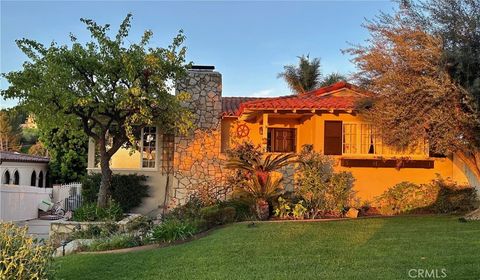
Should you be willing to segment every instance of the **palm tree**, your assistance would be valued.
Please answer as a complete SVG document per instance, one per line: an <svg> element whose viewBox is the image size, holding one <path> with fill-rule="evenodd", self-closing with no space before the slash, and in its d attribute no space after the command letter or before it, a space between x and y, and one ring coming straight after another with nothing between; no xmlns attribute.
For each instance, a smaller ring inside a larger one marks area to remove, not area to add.
<svg viewBox="0 0 480 280"><path fill-rule="evenodd" d="M324 77L321 82L320 85L322 87L328 86L341 81L346 81L347 79L345 76L339 73L337 73L333 72Z"/></svg>
<svg viewBox="0 0 480 280"><path fill-rule="evenodd" d="M280 195L283 191L281 187L281 182L282 178L272 178L272 173L294 162L293 158L297 155L293 154L282 154L274 155L270 154L266 156L258 156L250 158L244 158L234 157L229 159L226 165L226 168L240 170L244 171L247 179L246 185L238 190L236 191L247 196L255 201L255 209L259 219L264 220L268 218L269 214L269 207L268 200L276 196Z"/></svg>
<svg viewBox="0 0 480 280"><path fill-rule="evenodd" d="M313 90L319 86L321 78L320 59L318 58L314 58L310 61L309 55L303 55L299 57L299 65L288 65L284 66L284 71L278 74L278 78L283 78L291 89L291 90L297 94L300 93L304 93Z"/></svg>

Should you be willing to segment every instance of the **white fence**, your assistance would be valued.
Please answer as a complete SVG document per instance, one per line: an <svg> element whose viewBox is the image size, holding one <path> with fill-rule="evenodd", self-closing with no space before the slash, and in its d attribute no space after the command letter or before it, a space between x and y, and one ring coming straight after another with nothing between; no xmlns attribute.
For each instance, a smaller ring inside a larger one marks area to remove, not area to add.
<svg viewBox="0 0 480 280"><path fill-rule="evenodd" d="M57 202L60 201L62 208L66 210L74 210L80 206L81 206L81 191L82 183L68 183L70 184L54 185L53 188L53 202Z"/></svg>
<svg viewBox="0 0 480 280"><path fill-rule="evenodd" d="M0 184L0 221L18 221L34 219L38 217L38 204L43 200L49 200L52 192L52 188L41 188L28 186L12 185Z"/></svg>

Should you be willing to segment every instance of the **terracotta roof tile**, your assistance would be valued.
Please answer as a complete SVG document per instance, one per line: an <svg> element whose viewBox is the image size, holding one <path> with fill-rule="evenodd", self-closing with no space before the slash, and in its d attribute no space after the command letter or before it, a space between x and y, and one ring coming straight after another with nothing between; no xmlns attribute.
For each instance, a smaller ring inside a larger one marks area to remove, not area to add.
<svg viewBox="0 0 480 280"><path fill-rule="evenodd" d="M327 110L331 109L350 110L354 109L356 100L358 100L359 96L336 96L328 94L345 88L364 94L369 94L353 85L345 82L339 82L329 86L325 87L305 93L297 95L292 95L273 98L267 98L259 100L248 101L241 104L236 112L237 116L241 115L245 109L251 109L255 110L267 109L320 109Z"/></svg>
<svg viewBox="0 0 480 280"><path fill-rule="evenodd" d="M251 97L222 97L222 116L235 116L235 114L239 108L241 104L250 101L265 99L267 98Z"/></svg>

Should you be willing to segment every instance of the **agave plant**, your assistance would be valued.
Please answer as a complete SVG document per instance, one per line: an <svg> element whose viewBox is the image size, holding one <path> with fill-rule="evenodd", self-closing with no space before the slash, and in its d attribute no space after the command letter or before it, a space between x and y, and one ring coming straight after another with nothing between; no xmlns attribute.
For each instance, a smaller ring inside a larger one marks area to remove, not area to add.
<svg viewBox="0 0 480 280"><path fill-rule="evenodd" d="M243 158L230 158L226 165L227 168L232 169L243 170L247 179L245 186L236 191L254 200L258 219L267 219L269 206L268 201L271 198L280 195L283 191L281 187L282 178L272 178L272 172L276 171L294 162L293 158L297 155L293 154L278 154L276 155L270 154L266 156L259 156L247 159Z"/></svg>

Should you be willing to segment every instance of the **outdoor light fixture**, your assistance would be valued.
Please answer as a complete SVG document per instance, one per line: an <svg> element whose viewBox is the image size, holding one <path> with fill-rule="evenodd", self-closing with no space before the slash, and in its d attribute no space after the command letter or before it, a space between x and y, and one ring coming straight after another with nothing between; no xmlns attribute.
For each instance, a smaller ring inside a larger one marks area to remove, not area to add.
<svg viewBox="0 0 480 280"><path fill-rule="evenodd" d="M62 251L62 256L65 256L65 247L69 242L67 240L63 240L61 241Z"/></svg>

